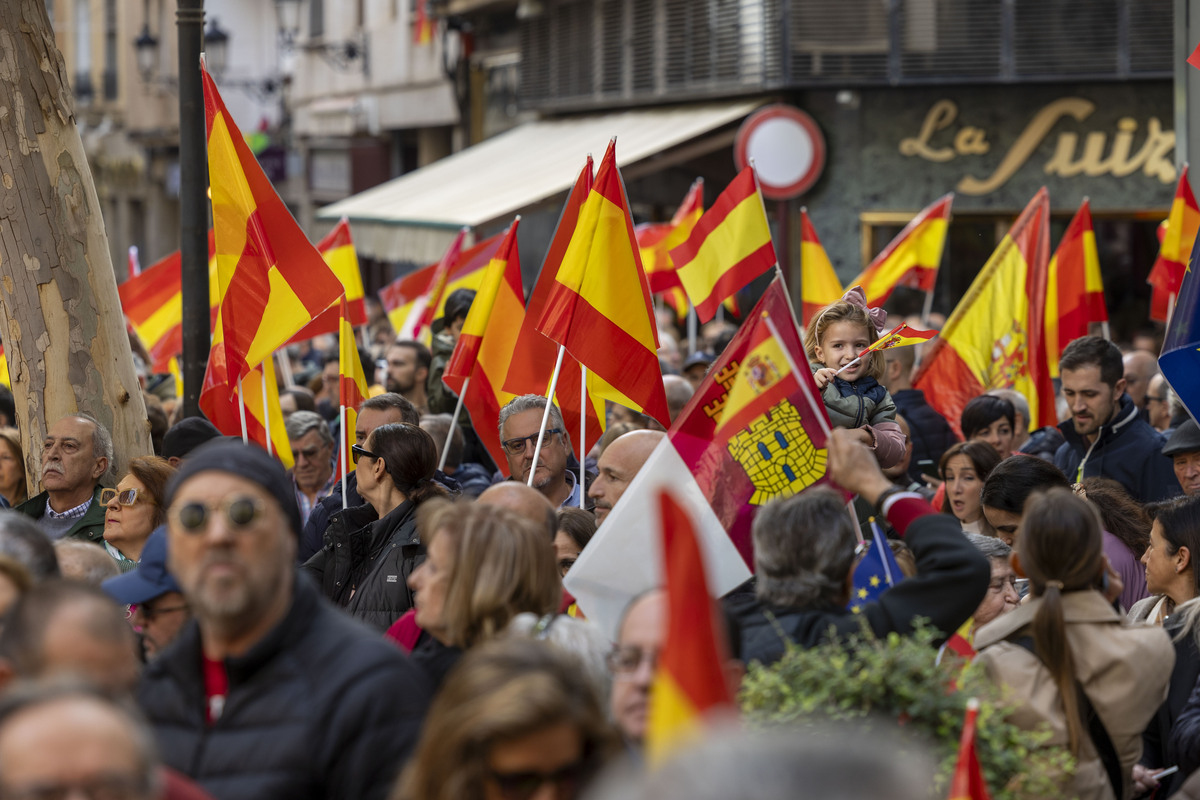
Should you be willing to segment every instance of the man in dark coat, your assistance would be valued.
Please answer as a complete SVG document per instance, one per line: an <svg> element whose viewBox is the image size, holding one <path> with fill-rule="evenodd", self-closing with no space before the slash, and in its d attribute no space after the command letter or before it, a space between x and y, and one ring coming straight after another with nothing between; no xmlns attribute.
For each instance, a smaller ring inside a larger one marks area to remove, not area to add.
<svg viewBox="0 0 1200 800"><path fill-rule="evenodd" d="M1101 337L1088 336L1071 341L1060 358L1061 391L1071 411L1072 418L1059 426L1066 441L1055 453L1054 463L1073 484L1094 476L1110 478L1123 485L1138 502L1145 503L1165 499L1182 493L1170 458L1163 455L1164 437L1143 419L1133 401L1125 392L1124 366L1119 348Z"/></svg>
<svg viewBox="0 0 1200 800"><path fill-rule="evenodd" d="M164 762L188 775L221 800L276 798L384 798L413 749L431 693L423 676L394 646L331 608L294 567L301 518L283 468L260 448L220 440L195 451L174 479L168 490L169 565L196 618L144 672L137 697L154 729Z"/></svg>
<svg viewBox="0 0 1200 800"><path fill-rule="evenodd" d="M898 413L904 417L910 429L909 439L912 445L912 452L907 473L911 481L923 482L923 475L937 476L939 463L943 452L958 442L958 438L945 419L927 401L922 391L912 387L911 377L916 347L902 347L885 350L886 367L882 382L894 401Z"/></svg>
<svg viewBox="0 0 1200 800"><path fill-rule="evenodd" d="M923 617L949 636L973 614L987 592L991 577L991 565L963 535L959 524L951 515L939 514L919 495L896 488L881 472L872 453L847 430L835 429L829 440L829 470L834 482L866 499L891 524L908 545L916 561L917 574L896 584L855 614L848 610L857 537L840 495L828 489L814 490L766 505L757 513L753 528L757 599L748 603L743 599L727 604L741 629L742 661L772 663L783 655L788 639L803 647L812 647L838 637L860 633L863 619L877 636L911 633L915 617Z"/></svg>

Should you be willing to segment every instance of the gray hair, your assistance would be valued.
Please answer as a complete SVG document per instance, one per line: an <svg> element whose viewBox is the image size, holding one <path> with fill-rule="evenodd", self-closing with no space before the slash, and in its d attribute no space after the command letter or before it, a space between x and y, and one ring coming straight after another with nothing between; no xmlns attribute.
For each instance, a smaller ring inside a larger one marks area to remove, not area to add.
<svg viewBox="0 0 1200 800"><path fill-rule="evenodd" d="M504 425L509 418L516 414L535 410L543 414L548 401L545 396L533 394L527 394L513 399L501 409L499 414L498 431L501 437L504 437ZM566 435L566 428L560 411L556 405L551 402L548 423L548 428L556 428L564 432L563 440L566 444L570 440Z"/></svg>
<svg viewBox="0 0 1200 800"><path fill-rule="evenodd" d="M285 425L287 435L290 441L295 441L305 436L312 431L317 431L323 444L332 444L334 440L328 425L324 418L315 412L298 410L290 415Z"/></svg>
<svg viewBox="0 0 1200 800"><path fill-rule="evenodd" d="M12 558L26 568L35 584L47 579L61 577L56 552L51 542L31 518L18 512L10 510L0 510L0 554Z"/></svg>
<svg viewBox="0 0 1200 800"><path fill-rule="evenodd" d="M968 532L964 534L967 539L979 552L990 560L995 559L1007 561L1012 551L1011 547L998 538L981 534Z"/></svg>
<svg viewBox="0 0 1200 800"><path fill-rule="evenodd" d="M1034 423L1030 415L1030 408L1027 398L1021 393L1013 389L994 389L985 393L988 395L1002 398L1007 400L1013 405L1015 412L1023 418L1027 432Z"/></svg>
<svg viewBox="0 0 1200 800"><path fill-rule="evenodd" d="M104 547L93 543L76 539L60 539L53 542L53 547L55 551L61 575L66 580L84 583L94 587L100 587L104 580L121 574L120 566L106 551Z"/></svg>
<svg viewBox="0 0 1200 800"><path fill-rule="evenodd" d="M110 432L94 417L85 413L76 413L69 416L90 422L93 426L93 436L92 441L93 457L97 458L102 457L107 459L107 467L105 473L100 476L100 482L110 474L114 466L114 446Z"/></svg>
<svg viewBox="0 0 1200 800"><path fill-rule="evenodd" d="M612 678L606 659L611 648L609 640L595 623L563 615L548 615L548 619L529 612L523 612L514 617L508 624L505 635L511 638L517 637L547 641L563 651L570 653L580 661L584 673L603 702L604 707L608 707Z"/></svg>
<svg viewBox="0 0 1200 800"><path fill-rule="evenodd" d="M752 528L757 582L757 595L760 600L778 605L801 608L841 600L847 577L853 564L856 539L854 529L840 495L828 488L818 488L805 493L769 503L761 508L755 517Z"/></svg>

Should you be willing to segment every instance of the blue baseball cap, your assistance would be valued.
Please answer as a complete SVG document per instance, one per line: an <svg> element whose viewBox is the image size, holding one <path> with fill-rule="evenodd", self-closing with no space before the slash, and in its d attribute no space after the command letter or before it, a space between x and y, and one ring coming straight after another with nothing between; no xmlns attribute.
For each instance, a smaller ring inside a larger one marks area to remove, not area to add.
<svg viewBox="0 0 1200 800"><path fill-rule="evenodd" d="M167 568L167 540L165 524L156 529L148 538L142 550L140 562L135 570L106 580L102 584L102 589L121 604L126 605L146 603L168 592L183 592Z"/></svg>

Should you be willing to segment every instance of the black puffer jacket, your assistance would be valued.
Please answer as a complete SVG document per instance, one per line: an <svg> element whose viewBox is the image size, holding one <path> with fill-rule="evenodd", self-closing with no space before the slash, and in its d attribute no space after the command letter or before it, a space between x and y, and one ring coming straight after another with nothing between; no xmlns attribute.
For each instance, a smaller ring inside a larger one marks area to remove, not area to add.
<svg viewBox="0 0 1200 800"><path fill-rule="evenodd" d="M220 800L312 799L379 800L387 796L395 778L411 754L432 692L424 675L391 644L329 606L303 576L297 577L294 599L284 619L242 657L225 660L229 688L222 715L212 726L206 725L203 662L199 630L195 621L156 659L147 666L138 689L138 701L152 725L165 764L191 777Z"/></svg>
<svg viewBox="0 0 1200 800"><path fill-rule="evenodd" d="M335 512L325 533L326 544L303 567L315 580L326 597L369 625L383 631L412 606L412 592L407 583L408 577L424 559L425 551L416 529L416 504L406 501L379 520L375 510L369 505Z"/></svg>

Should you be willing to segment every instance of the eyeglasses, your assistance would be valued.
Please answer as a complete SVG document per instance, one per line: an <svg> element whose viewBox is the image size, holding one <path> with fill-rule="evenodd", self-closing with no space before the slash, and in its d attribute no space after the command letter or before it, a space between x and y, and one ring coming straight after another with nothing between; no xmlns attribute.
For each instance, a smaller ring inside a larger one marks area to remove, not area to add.
<svg viewBox="0 0 1200 800"><path fill-rule="evenodd" d="M145 502L153 505L157 505L153 499L151 499L145 491L134 488L121 491L116 489L106 488L101 490L100 499L100 503L105 506L109 505L115 497L119 505L127 507L132 506L140 502Z"/></svg>
<svg viewBox="0 0 1200 800"><path fill-rule="evenodd" d="M560 790L556 795L561 796L563 788L567 790L567 794L574 794L574 788L579 781L584 769L584 763L580 760L549 773L529 771L507 773L489 770L488 777L493 781L501 796L508 800L528 800L546 784L551 784Z"/></svg>
<svg viewBox="0 0 1200 800"><path fill-rule="evenodd" d="M164 607L155 607L145 603L128 606L125 615L126 620L132 620L136 614L140 614L143 620L148 623L153 622L158 616L170 613L182 611L188 611L190 607L186 604Z"/></svg>
<svg viewBox="0 0 1200 800"><path fill-rule="evenodd" d="M610 670L617 678L628 677L637 672L644 663L648 663L652 671L657 669L659 654L658 650L645 650L637 646L618 647L609 652L607 659Z"/></svg>
<svg viewBox="0 0 1200 800"><path fill-rule="evenodd" d="M114 774L108 774L77 783L49 784L36 784L22 787L0 786L0 800L66 800L73 796L82 795L90 800L126 800L130 798L147 796L150 788L144 778Z"/></svg>
<svg viewBox="0 0 1200 800"><path fill-rule="evenodd" d="M382 457L369 451L357 444L351 445L351 455L353 464L357 464L360 458L365 457L378 460Z"/></svg>
<svg viewBox="0 0 1200 800"><path fill-rule="evenodd" d="M1158 396L1147 394L1146 397L1147 402L1151 401L1160 402L1166 402L1166 398Z"/></svg>
<svg viewBox="0 0 1200 800"><path fill-rule="evenodd" d="M524 437L519 437L506 440L501 443L506 453L513 455L520 455L524 453L528 445L536 442L538 435L537 433ZM552 436L564 432L560 429L546 429L545 434L544 441L548 440Z"/></svg>
<svg viewBox="0 0 1200 800"><path fill-rule="evenodd" d="M302 457L308 460L313 460L326 448L323 446L316 446L305 449L293 449L293 455L296 460Z"/></svg>
<svg viewBox="0 0 1200 800"><path fill-rule="evenodd" d="M226 498L215 506L198 501L194 501L172 506L168 515L172 523L188 533L199 533L207 528L212 513L219 508L224 514L231 528L238 530L246 528L256 521L266 510L265 504L259 499L248 496L235 496Z"/></svg>

